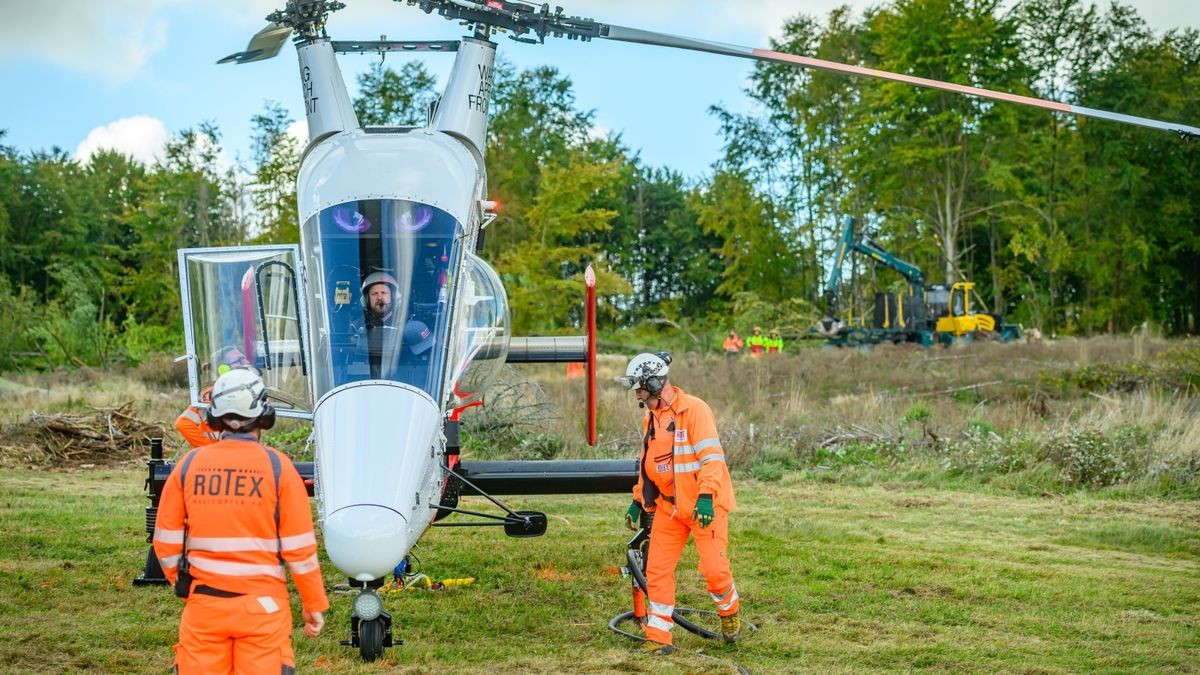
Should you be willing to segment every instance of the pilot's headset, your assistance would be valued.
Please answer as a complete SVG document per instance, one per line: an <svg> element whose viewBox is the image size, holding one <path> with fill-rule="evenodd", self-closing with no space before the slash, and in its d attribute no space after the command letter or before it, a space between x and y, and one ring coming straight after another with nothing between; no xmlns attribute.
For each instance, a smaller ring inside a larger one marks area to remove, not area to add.
<svg viewBox="0 0 1200 675"><path fill-rule="evenodd" d="M206 421L211 428L220 431L250 431L256 429L266 430L274 427L276 415L274 408L267 402L267 389L260 376L254 371L247 369L234 369L220 376L213 387L210 406L206 413Z"/></svg>
<svg viewBox="0 0 1200 675"><path fill-rule="evenodd" d="M627 390L642 388L653 396L660 396L665 386L670 364L672 360L670 353L665 351L655 354L645 353L635 356L628 364L625 376L619 379Z"/></svg>

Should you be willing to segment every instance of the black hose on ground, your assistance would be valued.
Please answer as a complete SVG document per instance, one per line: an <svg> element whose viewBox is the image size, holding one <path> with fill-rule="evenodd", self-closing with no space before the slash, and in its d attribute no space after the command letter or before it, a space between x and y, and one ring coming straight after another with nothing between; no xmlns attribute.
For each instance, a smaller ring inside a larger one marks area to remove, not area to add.
<svg viewBox="0 0 1200 675"><path fill-rule="evenodd" d="M638 554L648 538L652 514L650 519L643 517L641 530L630 540L626 551L628 570L639 589L648 596L647 584ZM685 607L675 609L672 614L673 621L688 631L707 639L725 639L722 634L706 629L691 622L685 618L683 614L696 614L717 615L713 610L699 610ZM613 617L608 624L610 631L636 641L643 642L647 639L641 635L619 629L620 624L635 619L635 611L628 611ZM700 652L690 652L702 657L733 666L740 674L749 675L748 671L743 667ZM752 632L757 630L756 625L743 621L743 629Z"/></svg>
<svg viewBox="0 0 1200 675"><path fill-rule="evenodd" d="M700 614L704 613L716 614L710 610L697 610L690 608L676 608L672 614L672 618L677 625L695 634L708 639L723 639L723 635L696 625L684 618L683 614ZM627 556L628 568L635 582L642 591L648 595L648 589L646 580L635 555L637 549L627 549Z"/></svg>
<svg viewBox="0 0 1200 675"><path fill-rule="evenodd" d="M646 638L642 636L621 630L618 626L622 623L626 621L634 620L634 611L628 611L614 617L608 624L610 631L637 641L645 642ZM697 651L678 649L676 650L688 653L726 665L732 666L740 675L750 675L749 671L740 665L720 658Z"/></svg>
<svg viewBox="0 0 1200 675"><path fill-rule="evenodd" d="M644 575L643 566L655 513L643 511L639 521L639 529L627 544L627 568L637 586L646 598L648 596L648 585ZM723 635L696 625L684 618L683 614L715 614L715 612L688 608L677 608L673 611L672 619L686 630L707 639L723 639ZM636 636L614 629L614 631L637 640L643 640L642 636ZM616 617L615 623L621 623ZM615 624L610 622L610 629ZM635 613L630 613L631 618Z"/></svg>

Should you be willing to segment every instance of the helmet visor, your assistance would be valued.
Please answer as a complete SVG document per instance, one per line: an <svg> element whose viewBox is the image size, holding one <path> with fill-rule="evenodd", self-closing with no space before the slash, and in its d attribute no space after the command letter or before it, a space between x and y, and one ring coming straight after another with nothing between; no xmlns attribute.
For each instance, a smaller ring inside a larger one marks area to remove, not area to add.
<svg viewBox="0 0 1200 675"><path fill-rule="evenodd" d="M624 389L629 390L636 388L639 384L639 379L631 376L622 376L617 378L618 381Z"/></svg>

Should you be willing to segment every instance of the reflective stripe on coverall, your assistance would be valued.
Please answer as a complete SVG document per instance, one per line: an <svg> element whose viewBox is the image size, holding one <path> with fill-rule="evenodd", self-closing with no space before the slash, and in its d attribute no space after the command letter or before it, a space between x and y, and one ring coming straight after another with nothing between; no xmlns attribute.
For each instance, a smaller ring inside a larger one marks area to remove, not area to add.
<svg viewBox="0 0 1200 675"><path fill-rule="evenodd" d="M219 432L213 429L205 422L203 411L195 406L190 406L177 417L174 425L176 429L187 442L194 448L215 443L219 440Z"/></svg>
<svg viewBox="0 0 1200 675"><path fill-rule="evenodd" d="M175 647L179 673L242 672L288 672L295 667L291 644L292 622L286 577L282 561L286 561L306 612L321 612L329 607L317 558L317 548L309 501L301 478L288 458L256 441L251 435L225 433L217 443L191 451L173 470L162 491L152 543L168 582L175 583L184 546L186 521L187 558L194 581L181 622L179 643ZM196 592L200 585L235 597L216 597ZM273 465L280 467L276 486ZM187 471L182 486L180 478L183 467Z"/></svg>
<svg viewBox="0 0 1200 675"><path fill-rule="evenodd" d="M688 537L694 538L700 560L699 569L720 616L728 616L739 611L739 600L728 558L728 514L737 508L731 480L717 433L714 415L706 403L674 386L675 398L667 410L649 411L643 420L644 447L634 497L646 510L655 512L646 564L649 611L645 634L648 640L671 645L672 614L675 600L675 570ZM694 518L695 505L700 494L712 494L715 516L708 528L701 528ZM669 470L658 459L670 456ZM665 421L673 414L673 425ZM654 429L653 440L650 433L652 424ZM673 432L662 433L673 426Z"/></svg>

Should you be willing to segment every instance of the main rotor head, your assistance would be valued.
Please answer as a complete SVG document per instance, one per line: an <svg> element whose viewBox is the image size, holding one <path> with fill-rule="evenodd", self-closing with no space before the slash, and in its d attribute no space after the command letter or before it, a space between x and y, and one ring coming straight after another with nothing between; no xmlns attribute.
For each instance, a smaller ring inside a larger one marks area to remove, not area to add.
<svg viewBox="0 0 1200 675"><path fill-rule="evenodd" d="M603 25L589 18L563 15L563 7L555 6L552 12L549 4L536 5L512 0L488 0L481 2L470 0L396 0L418 8L428 14L434 12L448 19L459 20L475 33L475 37L486 39L492 31L506 31L511 33L510 38L519 42L540 43L548 36L589 41L593 38L600 37ZM536 39L524 36L528 34L537 35Z"/></svg>
<svg viewBox="0 0 1200 675"><path fill-rule="evenodd" d="M344 3L334 0L288 0L284 9L273 12L265 18L269 24L253 36L244 51L234 53L221 59L216 63L221 64L233 62L241 64L268 59L276 56L285 42L294 32L306 40L324 35L324 26L329 14L345 7Z"/></svg>
<svg viewBox="0 0 1200 675"><path fill-rule="evenodd" d="M330 13L344 8L345 4L336 0L288 0L284 9L273 12L265 19L274 24L289 27L301 36L310 37L315 37L323 33L325 23Z"/></svg>

